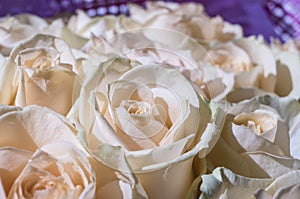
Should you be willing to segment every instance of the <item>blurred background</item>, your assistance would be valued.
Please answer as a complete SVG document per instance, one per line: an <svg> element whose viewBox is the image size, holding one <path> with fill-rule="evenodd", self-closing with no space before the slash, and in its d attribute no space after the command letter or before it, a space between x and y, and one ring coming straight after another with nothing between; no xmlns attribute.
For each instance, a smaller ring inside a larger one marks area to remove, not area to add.
<svg viewBox="0 0 300 199"><path fill-rule="evenodd" d="M236 24L239 24L243 27L245 36L254 35L263 35L268 42L270 36L278 38L283 41L293 38L300 39L300 0L195 0L192 2L197 2L204 5L207 13L211 16L221 15L226 21ZM116 15L121 14L129 15L126 3L131 2L145 6L144 1L142 0L86 0L1 0L0 5L0 16L13 15L26 12L35 14L45 18L59 16L63 13L66 14L74 13L75 9L81 9L86 11L89 16L112 14ZM183 0L165 0L169 2L188 2Z"/></svg>

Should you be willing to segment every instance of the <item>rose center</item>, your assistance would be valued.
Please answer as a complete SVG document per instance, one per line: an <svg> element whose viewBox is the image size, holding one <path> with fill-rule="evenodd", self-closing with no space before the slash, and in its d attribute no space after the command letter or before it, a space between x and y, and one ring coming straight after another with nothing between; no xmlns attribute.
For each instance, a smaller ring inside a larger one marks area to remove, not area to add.
<svg viewBox="0 0 300 199"><path fill-rule="evenodd" d="M247 127L248 128L252 129L254 133L258 135L262 135L265 132L271 129L275 126L275 122L273 118L269 115L265 113L245 113L238 115L234 118L233 123L235 123L237 125L242 125Z"/></svg>
<svg viewBox="0 0 300 199"><path fill-rule="evenodd" d="M129 101L127 101L129 102L123 105L125 109L126 109L129 114L140 115L147 113L149 110L149 106L151 106L147 103L143 102L139 102L131 100Z"/></svg>
<svg viewBox="0 0 300 199"><path fill-rule="evenodd" d="M56 50L52 49L37 49L39 50L29 49L31 50L26 50L20 53L19 56L19 65L25 66L26 67L36 69L41 69L50 68L54 65L55 65L58 60L58 56Z"/></svg>

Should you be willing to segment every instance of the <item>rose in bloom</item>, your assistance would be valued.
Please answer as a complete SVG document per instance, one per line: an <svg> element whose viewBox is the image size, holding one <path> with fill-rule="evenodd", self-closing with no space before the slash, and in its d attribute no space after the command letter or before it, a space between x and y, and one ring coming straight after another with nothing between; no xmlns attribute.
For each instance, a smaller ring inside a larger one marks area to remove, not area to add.
<svg viewBox="0 0 300 199"><path fill-rule="evenodd" d="M75 92L73 92L79 76L76 60L69 46L61 39L47 35L37 35L29 40L21 44L13 50L7 62L1 67L1 75L0 86L1 90L0 97L1 104L15 105L23 107L29 105L34 104L48 107L62 114L67 114L76 98Z"/></svg>
<svg viewBox="0 0 300 199"><path fill-rule="evenodd" d="M226 111L226 116L224 126L219 140L211 152L208 156L212 171L215 167L222 166L230 169L236 173L244 176L262 178L273 177L277 177L286 173L300 168L299 153L299 146L298 141L300 134L299 130L300 120L300 105L298 101L292 98L286 97L284 98L272 97L268 95L254 98L250 100L246 100L236 104L224 104L222 105Z"/></svg>
<svg viewBox="0 0 300 199"><path fill-rule="evenodd" d="M88 160L88 156L84 152L82 147L75 135L76 131L65 118L48 108L35 106L29 106L23 109L19 107L0 105L0 133L1 137L0 148L0 160L1 198L32 198L84 198L88 199L93 198L95 194L96 182L95 175Z"/></svg>
<svg viewBox="0 0 300 199"><path fill-rule="evenodd" d="M40 33L48 26L48 23L43 19L37 16L29 14L20 14L22 15L17 15L13 17L5 17L0 20L0 51L3 55L8 56L13 48L17 46L21 42L27 40L35 34Z"/></svg>
<svg viewBox="0 0 300 199"><path fill-rule="evenodd" d="M201 188L202 193L199 199L203 199L232 198L255 199L288 198L295 198L299 197L300 191L299 187L300 185L300 179L299 181L300 174L299 170L290 172L283 175L277 178L249 178L242 176L238 175L234 173L228 169L224 168L216 168L212 174L202 176L203 181L200 190Z"/></svg>
<svg viewBox="0 0 300 199"><path fill-rule="evenodd" d="M94 198L95 194L95 177L88 159L86 155L71 144L67 142L62 142L60 143L55 143L43 146L42 148L34 153L25 167L15 181L9 193L8 198L71 198L86 198L84 199Z"/></svg>
<svg viewBox="0 0 300 199"><path fill-rule="evenodd" d="M234 85L224 84L223 89L219 89L222 97L226 96L226 100L233 102L236 102L256 96L266 94L271 94L283 97L288 96L299 98L300 92L296 82L300 75L297 69L300 62L299 57L297 54L280 50L273 47L272 48L262 41L261 38L250 37L235 40L225 43L219 42L211 43L207 48L207 55L202 60L201 67L207 65L216 67L223 71L216 80L211 79L211 83L216 82L222 79L223 83L230 81L233 77ZM221 100L220 96L211 95L210 98L216 100ZM227 86L233 86L230 88ZM214 89L209 89L213 91Z"/></svg>
<svg viewBox="0 0 300 199"><path fill-rule="evenodd" d="M137 193L143 198L182 198L187 195L194 179L205 170L204 158L218 138L218 123L216 118L217 112L211 112L207 104L197 93L186 79L180 73L173 69L168 69L160 65L153 64L128 67L120 63L121 58L114 58L102 63L92 71L83 85L78 103L78 125L81 137L86 146L99 163L106 165L106 174L118 171L124 175L130 173L135 183L129 187L122 186L122 197L131 197L133 192ZM109 187L113 190L116 184L108 185L102 177L103 187ZM137 184L145 191L136 190ZM113 193L109 193L106 198L111 198ZM105 194L99 190L99 196ZM196 166L193 170L193 161ZM119 175L115 178L121 179Z"/></svg>
<svg viewBox="0 0 300 199"><path fill-rule="evenodd" d="M149 2L146 4L147 10L141 7L134 5L129 7L132 19L139 23L142 28L150 27L155 28L169 29L178 31L191 37L202 42L206 42L215 40L224 41L228 41L233 39L242 37L242 31L241 27L237 25L233 25L223 21L224 20L220 17L209 18L203 11L203 6L198 4L193 3L189 3L181 5L173 3L174 4L170 4L159 2ZM154 35L158 38L164 35Z"/></svg>
<svg viewBox="0 0 300 199"><path fill-rule="evenodd" d="M276 77L278 74L276 68L276 61L269 47L261 41L253 36L249 38L244 38L225 43L218 42L218 43L211 43L207 50L207 54L203 60L203 64L207 63L207 62L220 69L226 73L233 75L234 79L234 85L229 91L235 88L256 88L265 92L274 93L276 92ZM238 101L242 99L246 99L247 96L242 94L233 92L231 95L227 96L227 100L234 101ZM240 99L233 99L231 98L242 98ZM228 88L226 91L228 92Z"/></svg>

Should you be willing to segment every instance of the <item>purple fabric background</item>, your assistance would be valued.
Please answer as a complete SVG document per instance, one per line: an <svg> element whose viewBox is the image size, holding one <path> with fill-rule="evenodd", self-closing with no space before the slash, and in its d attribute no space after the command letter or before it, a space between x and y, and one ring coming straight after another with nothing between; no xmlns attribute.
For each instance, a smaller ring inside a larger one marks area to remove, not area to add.
<svg viewBox="0 0 300 199"><path fill-rule="evenodd" d="M274 33L274 27L264 7L265 0L194 0L194 2L198 2L204 4L209 15L213 16L217 15L221 15L224 19L232 23L236 23L242 25L246 36L251 35L256 35L261 34L268 40L269 36L279 37ZM33 13L43 17L50 17L59 13L63 11L70 12L74 11L76 7L80 7L80 3L83 0L0 0L0 17L9 14L16 14L20 13L25 12ZM181 0L166 0L168 1L183 2L187 1ZM119 2L114 0L113 2ZM107 1L103 1L104 4Z"/></svg>

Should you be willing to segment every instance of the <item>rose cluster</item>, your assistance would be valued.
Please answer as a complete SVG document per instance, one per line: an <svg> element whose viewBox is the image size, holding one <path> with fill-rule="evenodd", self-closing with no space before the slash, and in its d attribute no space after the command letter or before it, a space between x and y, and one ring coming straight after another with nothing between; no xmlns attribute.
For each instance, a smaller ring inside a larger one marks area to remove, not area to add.
<svg viewBox="0 0 300 199"><path fill-rule="evenodd" d="M56 198L81 199L104 198L160 199L233 198L297 198L300 194L300 87L297 83L300 77L300 42L295 40L282 43L274 39L268 44L259 36L244 37L241 26L228 23L218 16L209 18L201 4L183 3L148 2L145 8L129 3L131 16L104 16L91 18L81 11L66 20L61 18L47 20L28 14L0 18L0 194L0 198Z"/></svg>

